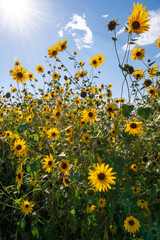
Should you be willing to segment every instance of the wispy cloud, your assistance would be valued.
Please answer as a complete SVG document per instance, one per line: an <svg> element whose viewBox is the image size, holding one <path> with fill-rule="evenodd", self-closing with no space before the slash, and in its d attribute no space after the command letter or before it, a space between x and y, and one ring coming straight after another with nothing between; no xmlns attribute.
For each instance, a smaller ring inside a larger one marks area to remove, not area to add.
<svg viewBox="0 0 160 240"><path fill-rule="evenodd" d="M105 18L109 16L110 15L106 14L101 16L103 17L104 18Z"/></svg>
<svg viewBox="0 0 160 240"><path fill-rule="evenodd" d="M145 32L141 34L137 37L136 37L137 39L136 44L140 46L143 46L155 43L155 42L160 36L160 9L159 9L155 11L149 11L150 18L149 25L150 23L150 28L148 32ZM125 45L121 48L124 50L126 49L126 45ZM135 45L132 45L132 49L134 46Z"/></svg>
<svg viewBox="0 0 160 240"><path fill-rule="evenodd" d="M121 28L117 33L117 35L118 35L124 32L125 31L125 27Z"/></svg>
<svg viewBox="0 0 160 240"><path fill-rule="evenodd" d="M155 58L156 58L160 57L160 53L156 54Z"/></svg>
<svg viewBox="0 0 160 240"><path fill-rule="evenodd" d="M85 48L90 48L93 44L93 36L92 32L89 27L88 27L86 22L85 15L81 16L74 14L70 22L69 22L58 32L59 36L63 36L63 32L65 31L72 35L73 38L76 43L76 45L78 49Z"/></svg>

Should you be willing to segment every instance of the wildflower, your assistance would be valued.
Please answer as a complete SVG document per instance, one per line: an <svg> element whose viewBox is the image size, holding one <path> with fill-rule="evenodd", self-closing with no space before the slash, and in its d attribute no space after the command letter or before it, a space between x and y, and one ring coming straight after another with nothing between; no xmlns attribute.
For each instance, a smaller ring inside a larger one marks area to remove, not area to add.
<svg viewBox="0 0 160 240"><path fill-rule="evenodd" d="M61 113L59 109L55 109L54 108L52 117L57 121L59 121L60 120L62 116L61 117Z"/></svg>
<svg viewBox="0 0 160 240"><path fill-rule="evenodd" d="M28 72L28 77L30 80L34 79L34 74L30 72L29 74Z"/></svg>
<svg viewBox="0 0 160 240"><path fill-rule="evenodd" d="M128 23L129 28L128 32L136 33L138 35L144 32L149 30L150 25L148 23L150 19L149 20L149 16L148 11L145 11L146 6L142 8L142 3L140 6L138 2L136 7L135 3L133 4L134 10L132 10L132 16L131 14L129 18L128 16L128 21L127 25Z"/></svg>
<svg viewBox="0 0 160 240"><path fill-rule="evenodd" d="M138 199L140 200L137 200L137 205L143 209L143 208L147 209L148 207L148 202L142 199L143 200Z"/></svg>
<svg viewBox="0 0 160 240"><path fill-rule="evenodd" d="M99 198L98 203L98 204L100 208L104 208L106 204L106 200L103 198Z"/></svg>
<svg viewBox="0 0 160 240"><path fill-rule="evenodd" d="M151 78L151 79L155 76L157 71L158 71L158 67L160 66L156 65L152 67L149 69L149 78Z"/></svg>
<svg viewBox="0 0 160 240"><path fill-rule="evenodd" d="M144 58L145 54L145 49L143 48L139 48L139 46L136 47L138 48L134 48L131 53L132 59L133 60L137 59L138 60L142 60Z"/></svg>
<svg viewBox="0 0 160 240"><path fill-rule="evenodd" d="M20 206L21 211L26 214L28 214L32 212L33 210L34 203L33 205L33 203L28 201L29 200L24 200L22 204Z"/></svg>
<svg viewBox="0 0 160 240"><path fill-rule="evenodd" d="M14 68L12 74L13 79L18 81L17 82L19 85L19 82L23 83L27 81L28 79L28 73L27 75L28 71L23 67L22 68L19 64L19 66Z"/></svg>
<svg viewBox="0 0 160 240"><path fill-rule="evenodd" d="M14 64L15 66L16 67L20 65L20 61L16 60Z"/></svg>
<svg viewBox="0 0 160 240"><path fill-rule="evenodd" d="M97 119L97 110L96 110L92 108L88 109L87 111L87 109L82 112L82 119L87 122L90 122L88 121L93 122L94 122L95 119Z"/></svg>
<svg viewBox="0 0 160 240"><path fill-rule="evenodd" d="M62 172L66 174L70 173L69 172L70 164L68 160L62 159L59 164L59 167L61 171Z"/></svg>
<svg viewBox="0 0 160 240"><path fill-rule="evenodd" d="M90 65L93 67L91 68L96 68L100 66L100 65L99 61L98 56L95 56L90 59Z"/></svg>
<svg viewBox="0 0 160 240"><path fill-rule="evenodd" d="M138 168L136 164L132 164L131 168L133 171L137 171Z"/></svg>
<svg viewBox="0 0 160 240"><path fill-rule="evenodd" d="M60 40L57 44L58 50L63 52L67 47L66 44L67 44L67 40L63 40L63 42Z"/></svg>
<svg viewBox="0 0 160 240"><path fill-rule="evenodd" d="M149 86L153 83L152 82L150 79L146 79L143 84L145 86L143 87L148 87Z"/></svg>
<svg viewBox="0 0 160 240"><path fill-rule="evenodd" d="M104 63L105 58L103 54L99 53L98 55L97 53L98 60L100 65Z"/></svg>
<svg viewBox="0 0 160 240"><path fill-rule="evenodd" d="M152 87L148 89L147 92L150 96L151 94L151 97L156 97L154 96L158 95L157 89L154 87Z"/></svg>
<svg viewBox="0 0 160 240"><path fill-rule="evenodd" d="M58 47L55 45L51 45L53 46L49 47L48 52L49 58L52 58L53 56L55 59L59 51Z"/></svg>
<svg viewBox="0 0 160 240"><path fill-rule="evenodd" d="M60 77L60 75L56 72L55 71L52 75L53 80L58 80Z"/></svg>
<svg viewBox="0 0 160 240"><path fill-rule="evenodd" d="M23 174L24 174L22 170L22 166L20 166L19 168L18 166L17 172L16 181L19 187L21 187L21 186L23 182Z"/></svg>
<svg viewBox="0 0 160 240"><path fill-rule="evenodd" d="M108 167L110 166L107 164L106 166L103 162L101 165L98 164L94 166L94 170L89 170L89 175L88 179L90 179L89 185L90 184L97 189L95 190L102 191L108 191L108 187L110 190L111 188L110 184L115 184L115 181L112 179L116 179L115 175L114 177L115 172L111 172L112 170L113 169Z"/></svg>
<svg viewBox="0 0 160 240"><path fill-rule="evenodd" d="M144 72L146 71L140 70L138 67L138 70L134 70L133 75L136 79L141 79L145 77L145 76Z"/></svg>
<svg viewBox="0 0 160 240"><path fill-rule="evenodd" d="M143 126L142 128L142 122L137 122L134 120L125 125L126 127L126 128L125 132L129 132L129 134L135 136L135 134L139 135L142 131Z"/></svg>
<svg viewBox="0 0 160 240"><path fill-rule="evenodd" d="M55 164L54 165L56 159L53 159L53 157L50 153L50 155L45 157L44 160L44 162L42 162L43 166L43 168L44 168L46 172L50 173L50 172L53 170L51 169L56 167Z"/></svg>
<svg viewBox="0 0 160 240"><path fill-rule="evenodd" d="M68 177L64 177L63 180L64 185L67 187L71 184L71 183Z"/></svg>
<svg viewBox="0 0 160 240"><path fill-rule="evenodd" d="M118 20L114 21L116 20L111 20L108 24L107 26L109 31L111 31L115 30L116 26L119 25L118 22Z"/></svg>
<svg viewBox="0 0 160 240"><path fill-rule="evenodd" d="M38 65L36 68L36 71L39 73L43 73L44 71L44 67L42 65Z"/></svg>
<svg viewBox="0 0 160 240"><path fill-rule="evenodd" d="M95 209L97 207L94 205L88 204L87 207L87 213L91 214Z"/></svg>
<svg viewBox="0 0 160 240"><path fill-rule="evenodd" d="M91 142L90 141L91 136L87 133L84 133L82 137L82 140L80 141L87 143Z"/></svg>
<svg viewBox="0 0 160 240"><path fill-rule="evenodd" d="M17 141L16 140L12 149L14 150L14 154L19 157L20 156L26 156L27 149L26 142L26 141L19 139Z"/></svg>
<svg viewBox="0 0 160 240"><path fill-rule="evenodd" d="M141 227L139 221L135 218L132 216L129 217L128 216L124 222L124 224L125 230L131 233L136 233L134 232L139 231L139 227Z"/></svg>
<svg viewBox="0 0 160 240"><path fill-rule="evenodd" d="M49 138L57 140L59 138L60 134L59 130L56 128L52 128L47 131L48 137Z"/></svg>
<svg viewBox="0 0 160 240"><path fill-rule="evenodd" d="M155 42L156 47L160 47L160 38L158 38L156 44Z"/></svg>

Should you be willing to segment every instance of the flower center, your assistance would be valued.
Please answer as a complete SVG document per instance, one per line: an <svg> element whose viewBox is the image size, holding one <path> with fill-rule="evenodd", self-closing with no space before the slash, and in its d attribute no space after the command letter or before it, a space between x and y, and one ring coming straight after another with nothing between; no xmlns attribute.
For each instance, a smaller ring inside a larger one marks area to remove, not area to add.
<svg viewBox="0 0 160 240"><path fill-rule="evenodd" d="M54 133L53 131L52 136L55 137L56 135L55 131Z"/></svg>
<svg viewBox="0 0 160 240"><path fill-rule="evenodd" d="M23 74L20 72L18 72L17 75L19 78L22 78Z"/></svg>
<svg viewBox="0 0 160 240"><path fill-rule="evenodd" d="M132 24L132 27L135 29L139 29L140 25L138 21L134 21Z"/></svg>
<svg viewBox="0 0 160 240"><path fill-rule="evenodd" d="M105 174L103 173L99 173L98 176L99 181L100 180L104 180L105 178Z"/></svg>
<svg viewBox="0 0 160 240"><path fill-rule="evenodd" d="M60 112L57 112L56 115L58 118L60 116Z"/></svg>
<svg viewBox="0 0 160 240"><path fill-rule="evenodd" d="M61 47L63 50L65 47L64 43Z"/></svg>
<svg viewBox="0 0 160 240"><path fill-rule="evenodd" d="M96 65L97 63L96 59L95 61L94 59L93 64Z"/></svg>
<svg viewBox="0 0 160 240"><path fill-rule="evenodd" d="M128 220L130 221L128 222L130 226L132 226L136 223L132 220Z"/></svg>
<svg viewBox="0 0 160 240"><path fill-rule="evenodd" d="M89 112L88 116L91 117L93 116L93 113L91 112Z"/></svg>
<svg viewBox="0 0 160 240"><path fill-rule="evenodd" d="M140 56L141 54L141 52L137 52L136 55L136 56Z"/></svg>
<svg viewBox="0 0 160 240"><path fill-rule="evenodd" d="M16 149L19 150L21 150L22 146L20 145L21 144L17 145Z"/></svg>
<svg viewBox="0 0 160 240"><path fill-rule="evenodd" d="M137 124L136 123L132 123L131 125L130 123L130 127L134 129L137 128Z"/></svg>
<svg viewBox="0 0 160 240"><path fill-rule="evenodd" d="M139 78L140 76L140 74L136 74L138 75L135 77Z"/></svg>
<svg viewBox="0 0 160 240"><path fill-rule="evenodd" d="M25 208L28 208L30 206L27 204L26 203Z"/></svg>
<svg viewBox="0 0 160 240"><path fill-rule="evenodd" d="M21 174L19 172L18 177L18 179L21 179Z"/></svg>
<svg viewBox="0 0 160 240"><path fill-rule="evenodd" d="M61 166L64 170L65 169L67 168L67 164L66 163L62 163Z"/></svg>
<svg viewBox="0 0 160 240"><path fill-rule="evenodd" d="M56 55L57 52L56 51L52 51L52 54L53 56Z"/></svg>
<svg viewBox="0 0 160 240"><path fill-rule="evenodd" d="M107 109L109 112L112 112L113 109L110 107Z"/></svg>
<svg viewBox="0 0 160 240"><path fill-rule="evenodd" d="M48 165L51 166L52 165L52 161L50 161L52 160L48 161Z"/></svg>

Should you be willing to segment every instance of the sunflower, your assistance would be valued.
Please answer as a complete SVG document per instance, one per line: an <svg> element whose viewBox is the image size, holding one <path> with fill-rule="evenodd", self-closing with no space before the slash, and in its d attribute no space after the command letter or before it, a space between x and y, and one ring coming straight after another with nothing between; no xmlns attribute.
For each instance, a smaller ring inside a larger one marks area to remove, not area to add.
<svg viewBox="0 0 160 240"><path fill-rule="evenodd" d="M107 103L106 109L108 113L109 117L110 116L116 107L113 103L109 103L108 105Z"/></svg>
<svg viewBox="0 0 160 240"><path fill-rule="evenodd" d="M44 67L42 65L38 65L36 68L36 71L39 73L43 73L44 71Z"/></svg>
<svg viewBox="0 0 160 240"><path fill-rule="evenodd" d="M100 62L99 61L98 56L93 56L95 57L91 57L90 62L90 66L91 64L92 68L96 68L100 66Z"/></svg>
<svg viewBox="0 0 160 240"><path fill-rule="evenodd" d="M66 44L67 44L67 40L63 40L63 42L60 40L57 44L58 50L63 52L67 47Z"/></svg>
<svg viewBox="0 0 160 240"><path fill-rule="evenodd" d="M104 208L106 204L106 200L103 198L99 198L98 203L98 204L100 208Z"/></svg>
<svg viewBox="0 0 160 240"><path fill-rule="evenodd" d="M68 177L63 177L63 182L66 187L68 187L71 183Z"/></svg>
<svg viewBox="0 0 160 240"><path fill-rule="evenodd" d="M142 199L143 200L137 200L137 205L143 209L143 208L148 209L148 202Z"/></svg>
<svg viewBox="0 0 160 240"><path fill-rule="evenodd" d="M151 78L151 79L155 76L157 71L158 71L158 67L160 66L156 65L152 67L149 69L149 78Z"/></svg>
<svg viewBox="0 0 160 240"><path fill-rule="evenodd" d="M34 74L30 72L29 74L28 72L28 77L30 80L34 79Z"/></svg>
<svg viewBox="0 0 160 240"><path fill-rule="evenodd" d="M16 60L14 64L15 66L16 67L20 65L20 61Z"/></svg>
<svg viewBox="0 0 160 240"><path fill-rule="evenodd" d="M81 101L78 96L75 100L75 104L77 105L81 105Z"/></svg>
<svg viewBox="0 0 160 240"><path fill-rule="evenodd" d="M111 31L115 30L116 26L119 25L118 22L118 20L114 21L116 20L111 20L107 25L109 31Z"/></svg>
<svg viewBox="0 0 160 240"><path fill-rule="evenodd" d="M66 128L65 131L65 135L67 136L71 136L73 131L72 126L71 128L70 126Z"/></svg>
<svg viewBox="0 0 160 240"><path fill-rule="evenodd" d="M137 171L138 168L136 164L132 164L131 168L133 171Z"/></svg>
<svg viewBox="0 0 160 240"><path fill-rule="evenodd" d="M148 89L147 92L147 93L151 95L151 97L153 97L157 95L158 95L157 89L154 87L152 87Z"/></svg>
<svg viewBox="0 0 160 240"><path fill-rule="evenodd" d="M135 218L132 216L129 217L128 216L124 222L124 224L125 230L131 233L136 233L134 232L139 231L139 227L141 227L139 221Z"/></svg>
<svg viewBox="0 0 160 240"><path fill-rule="evenodd" d="M52 77L54 80L58 80L60 77L60 75L56 72L55 71L52 75Z"/></svg>
<svg viewBox="0 0 160 240"><path fill-rule="evenodd" d="M104 63L105 58L103 54L99 53L98 55L97 53L98 60L100 65Z"/></svg>
<svg viewBox="0 0 160 240"><path fill-rule="evenodd" d="M156 47L160 47L160 38L158 38L156 44L155 42Z"/></svg>
<svg viewBox="0 0 160 240"><path fill-rule="evenodd" d="M22 204L20 206L21 211L26 214L28 214L32 212L33 210L34 203L33 205L33 203L28 201L29 200L24 200Z"/></svg>
<svg viewBox="0 0 160 240"><path fill-rule="evenodd" d="M17 67L16 67L13 69L12 76L14 80L17 80L18 85L20 81L22 83L27 81L28 79L28 71L23 67L19 66Z"/></svg>
<svg viewBox="0 0 160 240"><path fill-rule="evenodd" d="M54 165L56 159L53 159L53 157L50 153L50 155L45 157L44 160L44 162L42 162L43 166L43 168L44 168L46 172L50 173L50 172L53 170L51 169L56 167L55 164Z"/></svg>
<svg viewBox="0 0 160 240"><path fill-rule="evenodd" d="M12 132L8 130L8 131L5 132L5 139L13 138L12 137Z"/></svg>
<svg viewBox="0 0 160 240"><path fill-rule="evenodd" d="M78 77L82 77L81 78L87 75L87 69L86 71L82 70L83 71L78 71L77 73Z"/></svg>
<svg viewBox="0 0 160 240"><path fill-rule="evenodd" d="M94 122L95 119L97 119L97 110L93 109L94 108L90 108L85 110L82 112L82 119L87 122L90 122L88 121L93 122Z"/></svg>
<svg viewBox="0 0 160 240"><path fill-rule="evenodd" d="M59 51L58 47L55 45L51 45L53 46L49 47L48 52L49 58L52 58L53 56L55 59Z"/></svg>
<svg viewBox="0 0 160 240"><path fill-rule="evenodd" d="M112 168L109 168L109 167L108 163L106 166L104 163L100 165L98 164L94 166L94 170L89 170L89 175L91 175L87 178L90 179L89 185L90 183L92 186L93 187L97 188L95 189L101 192L102 191L108 191L108 187L110 190L111 188L110 184L115 184L115 181L112 179L116 179L115 175L114 177L115 172L111 172L112 170Z"/></svg>
<svg viewBox="0 0 160 240"><path fill-rule="evenodd" d="M144 87L147 87L151 85L152 83L153 82L149 79L146 79L143 84Z"/></svg>
<svg viewBox="0 0 160 240"><path fill-rule="evenodd" d="M97 207L94 205L88 204L87 207L87 213L91 214L95 209Z"/></svg>
<svg viewBox="0 0 160 240"><path fill-rule="evenodd" d="M70 173L69 172L70 164L68 160L62 159L60 163L59 162L59 167L61 171L62 172L66 174Z"/></svg>
<svg viewBox="0 0 160 240"><path fill-rule="evenodd" d="M116 227L112 225L109 226L111 227L109 227L111 232L115 234L116 232Z"/></svg>
<svg viewBox="0 0 160 240"><path fill-rule="evenodd" d="M82 142L89 143L90 141L91 136L87 133L84 133L81 140Z"/></svg>
<svg viewBox="0 0 160 240"><path fill-rule="evenodd" d="M48 137L49 138L57 140L59 138L60 134L59 130L56 128L52 128L47 131Z"/></svg>
<svg viewBox="0 0 160 240"><path fill-rule="evenodd" d="M141 134L143 126L142 128L142 122L137 122L134 120L125 125L126 127L126 128L125 132L129 132L129 134L135 136L136 133L138 135Z"/></svg>
<svg viewBox="0 0 160 240"><path fill-rule="evenodd" d="M53 114L52 117L57 121L59 121L60 120L62 116L61 115L61 111L57 108L53 110Z"/></svg>
<svg viewBox="0 0 160 240"><path fill-rule="evenodd" d="M17 172L16 181L19 187L21 187L21 186L23 182L23 175L24 173L22 171L22 166L20 167L18 167Z"/></svg>
<svg viewBox="0 0 160 240"><path fill-rule="evenodd" d="M19 139L17 141L16 140L12 149L13 151L14 149L14 154L19 157L22 156L26 156L27 149L26 142L26 141Z"/></svg>
<svg viewBox="0 0 160 240"><path fill-rule="evenodd" d="M140 70L138 67L138 70L134 70L133 75L136 79L141 79L145 77L145 76L144 72L146 71Z"/></svg>
<svg viewBox="0 0 160 240"><path fill-rule="evenodd" d="M85 127L87 123L86 121L82 120L79 122L79 124L81 127Z"/></svg>
<svg viewBox="0 0 160 240"><path fill-rule="evenodd" d="M138 48L134 48L131 53L132 59L133 60L137 59L138 60L142 60L144 58L145 54L145 49L143 48L139 48L139 46L136 47Z"/></svg>
<svg viewBox="0 0 160 240"><path fill-rule="evenodd" d="M129 27L128 32L136 33L138 35L144 32L149 30L150 25L148 23L150 19L149 20L149 16L148 11L145 11L146 6L142 8L142 3L140 6L139 3L137 3L137 7L134 3L133 5L134 9L132 12L132 16L131 14L129 18L128 16L128 23L127 23Z"/></svg>

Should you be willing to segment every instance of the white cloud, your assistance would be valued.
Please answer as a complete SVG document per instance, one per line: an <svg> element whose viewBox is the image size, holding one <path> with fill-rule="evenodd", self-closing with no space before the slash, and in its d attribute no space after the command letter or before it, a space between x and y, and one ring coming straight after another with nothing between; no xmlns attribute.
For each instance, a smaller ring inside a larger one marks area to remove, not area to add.
<svg viewBox="0 0 160 240"><path fill-rule="evenodd" d="M136 37L137 39L136 44L140 46L143 46L155 43L155 42L160 36L160 9L159 9L155 11L149 11L150 18L149 25L150 23L150 27L149 31L143 33ZM122 48L124 51L126 48L125 44Z"/></svg>
<svg viewBox="0 0 160 240"><path fill-rule="evenodd" d="M156 54L155 58L156 58L160 57L160 53Z"/></svg>
<svg viewBox="0 0 160 240"><path fill-rule="evenodd" d="M92 32L88 26L87 27L85 16L86 15L80 16L76 14L75 13L71 19L71 21L67 23L63 29L61 29L58 33L62 31L63 33L63 30L71 34L73 38L76 43L76 45L78 49L85 48L90 48L93 44L93 36Z"/></svg>
<svg viewBox="0 0 160 240"><path fill-rule="evenodd" d="M135 44L131 44L130 46L129 44L129 48L127 50L132 50L135 46ZM127 46L127 44L126 44L121 48L125 51L126 51Z"/></svg>
<svg viewBox="0 0 160 240"><path fill-rule="evenodd" d="M125 27L121 28L117 33L117 35L118 35L124 32L125 31Z"/></svg>
<svg viewBox="0 0 160 240"><path fill-rule="evenodd" d="M104 18L105 18L109 16L110 15L106 14L101 16L103 17Z"/></svg>
<svg viewBox="0 0 160 240"><path fill-rule="evenodd" d="M63 30L61 29L62 30L58 31L58 35L61 37L63 37Z"/></svg>

